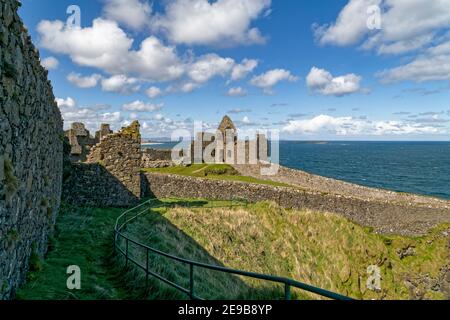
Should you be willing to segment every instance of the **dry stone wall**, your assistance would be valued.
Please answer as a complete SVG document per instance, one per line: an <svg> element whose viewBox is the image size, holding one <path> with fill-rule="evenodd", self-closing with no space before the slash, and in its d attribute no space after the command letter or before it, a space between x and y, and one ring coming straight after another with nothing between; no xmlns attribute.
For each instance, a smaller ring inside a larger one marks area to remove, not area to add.
<svg viewBox="0 0 450 320"><path fill-rule="evenodd" d="M131 126L123 129L120 132L104 136L100 142L91 149L91 153L88 155L86 163L73 164L70 176L64 183L63 198L65 202L75 205L81 206L104 207L127 207L137 204L141 195L141 179L140 174L142 153L141 150L141 137L139 131L140 127L138 122L134 122Z"/></svg>
<svg viewBox="0 0 450 320"><path fill-rule="evenodd" d="M145 149L143 152L143 159L144 163L148 162L163 161L171 161L172 159L172 150L158 149L154 149L148 148L150 149Z"/></svg>
<svg viewBox="0 0 450 320"><path fill-rule="evenodd" d="M339 214L363 226L372 227L377 231L383 233L393 233L407 235L417 235L444 221L448 221L449 212L434 208L396 204L391 201L378 201L368 200L352 197L292 188L221 180L213 180L158 173L144 173L142 181L143 195L149 197L166 198L170 197L181 198L195 198L217 200L231 200L235 198L243 198L254 203L262 201L273 201L286 208L307 209L316 211L331 212Z"/></svg>
<svg viewBox="0 0 450 320"><path fill-rule="evenodd" d="M63 126L60 112L56 104L51 85L47 77L47 72L40 64L39 53L35 48L17 12L20 2L13 0L0 0L0 299L12 298L17 288L24 282L29 266L29 258L32 252L41 256L47 251L47 239L53 228L60 204L63 164Z"/></svg>
<svg viewBox="0 0 450 320"><path fill-rule="evenodd" d="M96 164L77 163L71 165L70 175L64 183L63 194L63 201L71 205L87 207L128 207L137 204L139 199L129 190L115 177L100 164Z"/></svg>

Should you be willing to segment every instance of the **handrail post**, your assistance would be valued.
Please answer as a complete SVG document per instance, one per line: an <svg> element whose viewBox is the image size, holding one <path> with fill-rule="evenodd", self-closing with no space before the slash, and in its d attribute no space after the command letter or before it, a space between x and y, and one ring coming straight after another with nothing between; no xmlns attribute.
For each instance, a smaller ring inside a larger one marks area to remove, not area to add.
<svg viewBox="0 0 450 320"><path fill-rule="evenodd" d="M190 267L190 285L189 289L190 295L190 299L193 300L194 296L194 266L191 262Z"/></svg>
<svg viewBox="0 0 450 320"><path fill-rule="evenodd" d="M287 283L285 283L285 299L286 301L291 300L291 288L289 284Z"/></svg>
<svg viewBox="0 0 450 320"><path fill-rule="evenodd" d="M129 242L128 237L124 238L126 239L126 263L125 267L129 266L128 265L128 258L129 260L128 256L129 257L128 253L129 249Z"/></svg>
<svg viewBox="0 0 450 320"><path fill-rule="evenodd" d="M114 248L114 254L116 253L117 249L117 234L116 227L113 232Z"/></svg>
<svg viewBox="0 0 450 320"><path fill-rule="evenodd" d="M150 249L146 248L146 286L148 286L149 276L149 250Z"/></svg>

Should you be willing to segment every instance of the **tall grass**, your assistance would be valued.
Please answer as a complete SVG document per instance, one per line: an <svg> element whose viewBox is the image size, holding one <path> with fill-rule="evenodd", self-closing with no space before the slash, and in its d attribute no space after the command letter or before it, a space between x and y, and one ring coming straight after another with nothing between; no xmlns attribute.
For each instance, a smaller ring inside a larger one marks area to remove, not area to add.
<svg viewBox="0 0 450 320"><path fill-rule="evenodd" d="M387 237L372 233L369 229L361 227L337 215L307 211L297 211L285 210L272 203L261 203L245 209L196 209L180 208L158 213L154 212L147 215L130 226L128 231L142 241L165 251L177 254L183 257L209 263L217 263L229 267L243 270L288 277L293 279L359 299L409 299L417 296L418 291L423 298L434 299L444 299L444 294L429 287L426 282L438 281L442 274L441 269L449 265L448 238L443 231L448 229L450 225L444 225L436 229L427 236L419 238L410 238L395 236ZM279 288L267 287L266 283L239 277L240 281L203 271L203 286L200 282L198 292L207 297L224 297L242 294L245 297L256 292L263 295L271 290L276 293L271 298L280 297ZM381 273L381 290L377 292L369 290L366 285L369 276L367 268L372 265L379 266ZM181 269L168 262L163 263L155 262L164 266L163 275L169 269L175 280L185 278L185 272L178 273ZM411 247L415 249L412 256L402 257L399 253ZM307 298L315 299L319 297L296 291L297 298ZM416 283L413 294L409 285L410 282ZM237 292L229 292L231 287Z"/></svg>
<svg viewBox="0 0 450 320"><path fill-rule="evenodd" d="M201 203L194 200L186 200L177 208L168 210L154 209L126 226L125 233L136 240L168 253L196 261L249 271L287 277L356 298L367 299L408 299L413 296L411 290L423 292L423 298L436 299L446 298L439 290L430 289L429 282L439 278L444 267L449 264L448 239L444 232L450 225L443 225L422 238L388 237L375 234L337 215L306 211L285 210L272 203L262 203L243 208L210 208L188 209L190 203ZM39 269L29 274L27 285L18 292L18 299L82 299L86 300L107 299L188 299L186 295L151 277L147 281L144 272L131 264L125 265L124 258L113 253L112 232L116 218L123 212L119 209L93 209L64 206L58 219L56 233L49 253ZM269 283L196 268L195 273L195 294L206 299L282 299L283 288ZM150 253L149 264L151 270L184 287L189 288L189 267ZM82 290L72 292L66 288L66 268L70 265L79 265L82 273ZM380 292L369 291L366 286L367 268L370 264L380 266L382 278ZM130 243L130 256L145 265L145 252ZM293 299L318 299L319 297L295 289ZM406 256L399 255L407 248L413 248L413 255ZM414 289L408 288L408 283L415 283ZM201 201L206 207L209 203Z"/></svg>

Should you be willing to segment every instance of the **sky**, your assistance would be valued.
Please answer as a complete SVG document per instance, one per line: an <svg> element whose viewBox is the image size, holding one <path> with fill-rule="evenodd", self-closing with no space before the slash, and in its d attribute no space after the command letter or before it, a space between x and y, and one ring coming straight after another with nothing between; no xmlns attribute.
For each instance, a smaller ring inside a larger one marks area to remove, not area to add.
<svg viewBox="0 0 450 320"><path fill-rule="evenodd" d="M283 140L450 140L450 0L335 0L331 1L283 0L164 0L156 1L134 0L22 0L20 14L40 52L42 65L49 70L49 75L67 130L72 122L84 122L93 133L102 123L110 123L115 131L135 120L140 120L143 137L169 137L177 129L193 130L194 121L202 121L205 129L214 129L227 113L240 129L278 130Z"/></svg>

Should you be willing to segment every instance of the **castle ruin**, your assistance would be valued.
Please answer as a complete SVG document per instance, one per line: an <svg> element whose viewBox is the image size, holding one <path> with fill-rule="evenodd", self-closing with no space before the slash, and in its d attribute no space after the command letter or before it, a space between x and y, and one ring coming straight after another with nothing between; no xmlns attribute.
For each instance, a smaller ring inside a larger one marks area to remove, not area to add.
<svg viewBox="0 0 450 320"><path fill-rule="evenodd" d="M90 133L86 128L84 124L76 122L72 124L70 129L65 131L65 135L68 139L71 147L70 157L71 161L76 162L82 162L86 161L87 157L90 152L91 148L98 143L105 137L113 132L110 128L110 124L102 124L100 130L95 133L95 137L92 137Z"/></svg>
<svg viewBox="0 0 450 320"><path fill-rule="evenodd" d="M229 116L225 116L219 125L218 129L214 132L202 132L198 133L196 139L192 142L191 149L191 157L190 161L193 163L224 163L233 165L238 164L257 164L261 161L267 161L269 156L268 153L268 142L266 136L262 134L256 134L255 140L238 140L238 130Z"/></svg>
<svg viewBox="0 0 450 320"><path fill-rule="evenodd" d="M63 192L63 198L66 203L84 206L111 207L127 207L137 204L141 196L141 185L140 172L142 161L140 126L139 122L135 121L129 126L124 128L116 133L110 133L109 125L102 125L102 130L96 133L99 140L95 145L89 146L89 151L84 162L74 161L72 165L71 173L64 185ZM71 152L74 150L72 145Z"/></svg>

